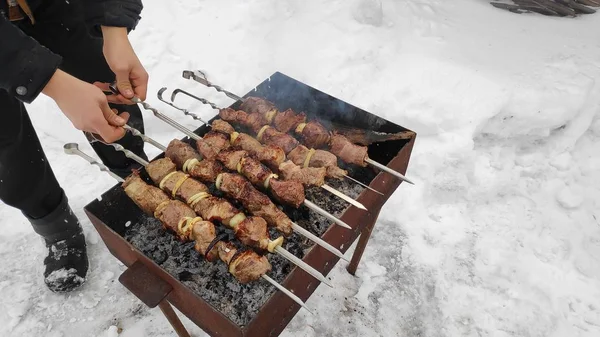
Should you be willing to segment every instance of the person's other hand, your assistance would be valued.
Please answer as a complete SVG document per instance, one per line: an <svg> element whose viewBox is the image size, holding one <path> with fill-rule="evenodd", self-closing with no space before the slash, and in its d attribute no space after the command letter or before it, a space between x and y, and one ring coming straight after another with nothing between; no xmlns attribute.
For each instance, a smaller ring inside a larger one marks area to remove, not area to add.
<svg viewBox="0 0 600 337"><path fill-rule="evenodd" d="M98 87L78 79L66 73L61 70L57 70L48 83L42 91L46 95L52 98L63 112L77 129L97 134L107 143L111 143L120 139L124 136L126 131L122 126L127 122L129 115L124 112L121 116L117 115L116 110L111 110L108 104L107 96Z"/></svg>
<svg viewBox="0 0 600 337"><path fill-rule="evenodd" d="M120 94L115 94L108 96L108 102L122 104L134 104L130 99L136 96L143 101L146 100L148 80L149 76L134 51L129 41L126 28L120 27L110 27L102 26L103 40L104 40L103 51L107 63L116 76L116 81ZM95 85L104 91L111 92L108 88L109 83L96 82Z"/></svg>

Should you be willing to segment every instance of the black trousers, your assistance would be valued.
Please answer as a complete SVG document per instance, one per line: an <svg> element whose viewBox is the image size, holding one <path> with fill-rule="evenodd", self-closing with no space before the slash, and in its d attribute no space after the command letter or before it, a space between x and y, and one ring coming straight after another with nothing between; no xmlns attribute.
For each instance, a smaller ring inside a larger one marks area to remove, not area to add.
<svg viewBox="0 0 600 337"><path fill-rule="evenodd" d="M59 184L49 164L39 139L32 125L25 105L0 89L0 199L4 203L21 210L27 217L40 218L48 214L58 206L64 192ZM111 82L115 80L115 76L107 65L102 52L102 40L89 35L84 24L81 6L78 1L48 0L34 14L37 22L34 26L24 20L17 24L24 32L63 58L62 70L84 81L91 83L96 81ZM129 172L129 168L138 165L113 148L99 143L92 143L93 148L104 164L117 174L124 176ZM144 125L141 112L137 105L124 106L111 104L111 108L116 108L120 113L126 111L131 115L129 125L144 133ZM146 159L142 140L128 132L118 143Z"/></svg>

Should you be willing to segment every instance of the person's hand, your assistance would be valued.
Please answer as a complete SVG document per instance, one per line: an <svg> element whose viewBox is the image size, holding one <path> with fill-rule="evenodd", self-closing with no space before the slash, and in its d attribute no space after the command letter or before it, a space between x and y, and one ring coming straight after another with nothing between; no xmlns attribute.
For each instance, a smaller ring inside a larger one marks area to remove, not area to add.
<svg viewBox="0 0 600 337"><path fill-rule="evenodd" d="M115 94L108 96L109 102L121 104L134 104L130 99L135 95L142 100L146 100L148 79L148 75L134 51L129 41L127 34L127 29L122 27L111 27L101 26L104 40L103 51L107 63L116 76L116 81L120 94ZM96 82L95 85L104 91L111 92L108 88L109 83Z"/></svg>
<svg viewBox="0 0 600 337"><path fill-rule="evenodd" d="M122 138L125 134L125 130L122 126L126 123L129 118L129 113L124 113L120 116L116 114L116 110L111 110L106 96L100 89L93 85L78 79L66 73L61 70L57 70L48 83L42 91L46 95L52 98L63 112L77 129L98 134L106 143L112 143Z"/></svg>

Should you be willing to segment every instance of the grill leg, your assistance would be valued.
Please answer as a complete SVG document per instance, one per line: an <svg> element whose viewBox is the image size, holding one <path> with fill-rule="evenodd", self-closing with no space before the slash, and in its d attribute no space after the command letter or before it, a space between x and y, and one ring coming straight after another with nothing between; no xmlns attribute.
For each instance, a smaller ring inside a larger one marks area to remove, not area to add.
<svg viewBox="0 0 600 337"><path fill-rule="evenodd" d="M367 226L365 228L361 234L356 248L354 252L350 263L347 268L347 270L350 274L355 275L356 271L368 242L376 222L379 215L379 212L372 217L372 222Z"/></svg>
<svg viewBox="0 0 600 337"><path fill-rule="evenodd" d="M168 301L164 300L159 303L159 307L170 323L173 327L179 337L190 337L189 333L184 326L171 306Z"/></svg>

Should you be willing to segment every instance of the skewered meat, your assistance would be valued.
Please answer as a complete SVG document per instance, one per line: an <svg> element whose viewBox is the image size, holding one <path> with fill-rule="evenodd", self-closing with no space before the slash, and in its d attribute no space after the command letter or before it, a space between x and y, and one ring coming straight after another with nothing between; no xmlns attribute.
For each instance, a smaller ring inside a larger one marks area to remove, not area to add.
<svg viewBox="0 0 600 337"><path fill-rule="evenodd" d="M154 212L155 217L163 222L170 231L177 234L180 240L184 240L185 236L180 232L179 228L180 220L187 218L192 219L196 217L196 213L186 204L178 200L170 200L165 202L158 206Z"/></svg>
<svg viewBox="0 0 600 337"><path fill-rule="evenodd" d="M214 159L219 152L230 147L229 137L223 133L211 131L202 138L197 140L196 143L198 152L202 155L204 159Z"/></svg>
<svg viewBox="0 0 600 337"><path fill-rule="evenodd" d="M257 139L264 144L274 146L278 146L282 148L285 154L287 154L300 144L295 138L288 134L283 133L268 125L264 125L259 131L257 135Z"/></svg>
<svg viewBox="0 0 600 337"><path fill-rule="evenodd" d="M271 170L257 160L253 158L245 151L240 150L238 151L226 151L219 154L217 160L221 161L228 169L239 172L250 181L253 185L265 190L269 190L274 198L281 203L290 205L296 208L300 207L304 201L305 192L301 182L292 180L288 181L282 181L278 180Z"/></svg>
<svg viewBox="0 0 600 337"><path fill-rule="evenodd" d="M264 99L256 97L248 97L240 104L240 109L249 113L258 113L262 115L266 115L269 111L276 111L277 109L274 104Z"/></svg>
<svg viewBox="0 0 600 337"><path fill-rule="evenodd" d="M340 179L347 174L347 171L342 169L337 166L337 157L333 154L327 151L321 150L314 150L312 151L303 145L299 145L288 154L288 159L295 163L297 165L306 167L306 161L308 155L308 167L325 167L327 170L327 176Z"/></svg>
<svg viewBox="0 0 600 337"><path fill-rule="evenodd" d="M261 217L266 220L268 224L275 227L286 236L292 235L291 220L280 210L274 205L268 197L254 188L250 182L240 175L228 173L221 173L217 179L217 188L233 198L239 200L246 209L256 216Z"/></svg>
<svg viewBox="0 0 600 337"><path fill-rule="evenodd" d="M166 193L142 180L136 171L121 184L128 196L146 213L151 214L159 220L165 228L177 235L180 240L185 241L193 240L195 243L194 248L209 261L213 261L218 257L228 265L229 272L241 283L246 283L256 280L271 270L271 266L267 259L250 250L238 253L237 248L229 242L221 241L216 241L216 232L213 223L196 216L196 212L183 202L170 199ZM268 235L264 220L259 218L247 218L236 225L236 231L241 234L242 242L256 243L259 248L266 249L270 248Z"/></svg>
<svg viewBox="0 0 600 337"><path fill-rule="evenodd" d="M234 148L248 151L253 156L270 167L276 169L285 159L285 154L281 148L272 146L263 146L259 141L247 134L234 132L231 136L232 144Z"/></svg>
<svg viewBox="0 0 600 337"><path fill-rule="evenodd" d="M235 130L232 125L220 119L218 119L213 121L211 125L211 129L216 132L219 132L228 135L232 134ZM227 108L231 111L232 109Z"/></svg>
<svg viewBox="0 0 600 337"><path fill-rule="evenodd" d="M368 158L367 147L357 145L350 142L345 136L337 134L333 134L331 138L331 152L337 156L337 157L342 158L345 162L365 167L367 166L366 158Z"/></svg>
<svg viewBox="0 0 600 337"><path fill-rule="evenodd" d="M302 182L306 186L321 186L325 183L326 169L323 167L318 168L310 167L302 168L291 161L288 160L280 165L279 170L282 176L284 181L295 181Z"/></svg>
<svg viewBox="0 0 600 337"><path fill-rule="evenodd" d="M323 148L327 146L330 140L330 134L324 126L317 122L311 120L311 122L299 124L296 129L296 133L300 134L303 144L310 148Z"/></svg>
<svg viewBox="0 0 600 337"><path fill-rule="evenodd" d="M126 178L122 185L123 188L128 197L146 214L153 215L158 206L163 203L170 200L169 196L164 192L158 188L150 185L140 178L138 173L134 172Z"/></svg>
<svg viewBox="0 0 600 337"><path fill-rule="evenodd" d="M239 282L243 284L255 281L268 272L271 271L272 267L265 256L258 256L255 252L247 251L242 252L236 255L237 251L231 244L230 245L223 243L218 246L219 255L224 262L229 260L229 272L234 275Z"/></svg>
<svg viewBox="0 0 600 337"><path fill-rule="evenodd" d="M304 112L297 114L291 109L288 109L280 113L276 113L273 119L273 124L276 129L284 133L287 133L293 130L300 124L306 122L306 115Z"/></svg>
<svg viewBox="0 0 600 337"><path fill-rule="evenodd" d="M164 155L174 161L177 167L183 167L185 162L191 159L195 159L200 160L202 159L196 150L195 150L188 144L178 139L174 139L169 143Z"/></svg>

